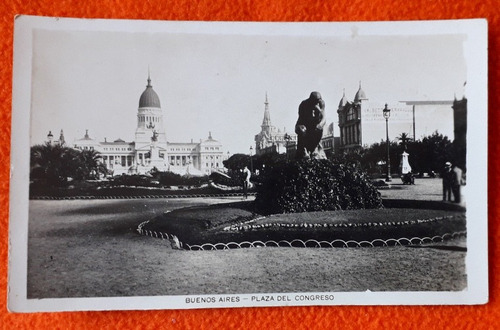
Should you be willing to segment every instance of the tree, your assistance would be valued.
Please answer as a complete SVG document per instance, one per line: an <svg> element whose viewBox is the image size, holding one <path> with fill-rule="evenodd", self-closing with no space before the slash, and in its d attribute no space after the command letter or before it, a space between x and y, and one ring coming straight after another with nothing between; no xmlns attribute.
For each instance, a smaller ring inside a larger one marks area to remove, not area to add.
<svg viewBox="0 0 500 330"><path fill-rule="evenodd" d="M403 151L406 151L407 149L407 147L408 143L413 139L410 138L408 133L403 132L396 138L399 140L402 147Z"/></svg>
<svg viewBox="0 0 500 330"><path fill-rule="evenodd" d="M245 154L234 154L228 159L224 161L223 162L224 166L230 170L234 171L238 171L243 169L245 166L250 167L250 156Z"/></svg>
<svg viewBox="0 0 500 330"><path fill-rule="evenodd" d="M64 146L48 144L41 145L36 145L31 148L30 157L30 175L31 179L41 179L46 180L49 185L61 185L67 182L68 177L73 177L78 167L77 157L78 151Z"/></svg>
<svg viewBox="0 0 500 330"><path fill-rule="evenodd" d="M63 185L71 178L78 180L85 180L98 178L102 174L107 174L108 172L105 165L100 160L101 156L94 150L78 150L56 144L44 144L31 147L30 156L30 178L33 180L44 180L48 185L59 186Z"/></svg>
<svg viewBox="0 0 500 330"><path fill-rule="evenodd" d="M366 171L366 166L364 166L364 164L363 160L365 156L366 150L362 148L360 148L347 152L345 151L341 153L332 155L332 158L331 156L333 162L339 164L344 164L349 165L358 169L365 169Z"/></svg>
<svg viewBox="0 0 500 330"><path fill-rule="evenodd" d="M453 161L453 147L451 141L445 136L435 131L434 133L419 140L409 143L407 151L409 154L409 162L413 172L426 173L434 172L438 173L442 171L445 162L449 161Z"/></svg>
<svg viewBox="0 0 500 330"><path fill-rule="evenodd" d="M359 152L358 161L360 165L360 168L370 174L386 174L387 152L387 145L386 141L381 140L381 142L373 144L363 150ZM396 142L390 142L389 148L390 158L391 172L397 171L399 166L400 158L400 153L398 150L398 146Z"/></svg>
<svg viewBox="0 0 500 330"><path fill-rule="evenodd" d="M77 160L78 166L76 173L76 178L84 180L93 179L98 179L101 174L106 175L108 172L105 164L101 162L101 155L97 151L93 150L81 150L77 156Z"/></svg>
<svg viewBox="0 0 500 330"><path fill-rule="evenodd" d="M273 167L279 164L285 163L287 161L287 157L286 154L280 154L276 152L269 152L271 153L266 153L261 155L257 155L253 157L254 161L253 160L254 168L255 169L260 169L258 170L268 169Z"/></svg>

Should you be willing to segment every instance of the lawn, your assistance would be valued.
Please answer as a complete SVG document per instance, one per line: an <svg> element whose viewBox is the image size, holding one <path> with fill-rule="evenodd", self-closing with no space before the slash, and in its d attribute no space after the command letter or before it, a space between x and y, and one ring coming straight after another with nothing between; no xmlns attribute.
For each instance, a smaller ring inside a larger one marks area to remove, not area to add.
<svg viewBox="0 0 500 330"><path fill-rule="evenodd" d="M252 202L240 202L228 204L193 207L175 210L157 217L140 226L144 234L161 237L174 235L186 246L235 242L278 241L308 240L325 241L331 242L336 240L356 242L407 238L406 243L415 243L409 240L416 237L421 239L414 241L422 243L422 239L456 233L465 233L466 227L465 212L459 211L428 209L393 208L278 214L265 217L252 211Z"/></svg>

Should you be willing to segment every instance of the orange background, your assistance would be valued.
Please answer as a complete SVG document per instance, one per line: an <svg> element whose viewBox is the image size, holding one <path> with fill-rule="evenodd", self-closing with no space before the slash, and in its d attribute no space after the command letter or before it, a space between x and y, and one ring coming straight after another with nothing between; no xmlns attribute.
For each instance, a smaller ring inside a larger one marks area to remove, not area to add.
<svg viewBox="0 0 500 330"><path fill-rule="evenodd" d="M499 191L498 139L500 132L497 128L499 99L498 84L500 74L498 53L500 49L500 7L497 0L474 1L460 0L316 0L156 0L63 0L4 0L0 5L0 84L0 160L0 327L7 329L22 328L137 328L146 329L169 328L187 329L200 328L302 328L377 329L381 328L410 329L414 328L429 329L492 329L500 326L499 289L498 273L500 269L500 263L496 261L500 251L500 247L497 243L500 237L496 195ZM318 307L252 308L195 310L85 312L14 314L7 312L8 212L10 134L12 80L12 51L14 14L69 17L166 20L264 21L355 21L487 18L489 22L489 167L489 213L490 303L479 306L428 306Z"/></svg>

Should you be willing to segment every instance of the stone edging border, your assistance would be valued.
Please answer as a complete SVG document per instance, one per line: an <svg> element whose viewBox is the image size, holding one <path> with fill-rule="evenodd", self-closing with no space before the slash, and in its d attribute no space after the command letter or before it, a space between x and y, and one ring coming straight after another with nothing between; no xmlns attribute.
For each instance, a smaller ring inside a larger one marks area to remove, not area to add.
<svg viewBox="0 0 500 330"><path fill-rule="evenodd" d="M131 196L127 195L123 196L62 196L35 196L28 198L31 200L84 200L107 199L147 199L184 198L207 198L230 197L243 197L245 193L225 193L223 194L204 194L182 195L151 195ZM255 192L246 194L249 196L254 196L257 194Z"/></svg>
<svg viewBox="0 0 500 330"><path fill-rule="evenodd" d="M466 236L467 234L466 230L429 237L413 237L409 238L403 237L397 238L367 240L360 241L336 239L332 241L318 241L314 239L303 240L299 239L274 241L275 240L248 242L250 241L222 243L207 243L199 245L194 245L184 244L173 234L142 229L151 220L147 220L138 225L137 230L139 234L156 238L166 239L170 240L173 249L199 250L222 250L238 248L263 247L306 247L323 248L328 247L332 248L337 247L363 247L420 245L428 243L434 243ZM334 224L338 227L360 227L353 225L372 226L388 226L403 225L432 222L452 217L454 216L446 216L420 220L414 220L398 222L378 223L352 224ZM283 226L286 227L309 228L318 227L324 227L326 224L284 224L292 226ZM246 230L251 229L268 228L270 224L247 226ZM281 224L271 224L275 226ZM230 228L232 226L223 228Z"/></svg>
<svg viewBox="0 0 500 330"><path fill-rule="evenodd" d="M426 223L449 219L456 217L457 215L453 216L445 216L426 219L422 219L403 221L385 222L349 223L335 223L337 224L328 223L320 224L316 223L312 224L304 223L297 224L283 223L272 223L252 225L248 223L265 218L264 217L229 226L223 228L224 231L242 231L256 229L276 227L293 228L323 228L334 227L347 228L354 227L397 226L417 224ZM463 214L457 217L466 217Z"/></svg>

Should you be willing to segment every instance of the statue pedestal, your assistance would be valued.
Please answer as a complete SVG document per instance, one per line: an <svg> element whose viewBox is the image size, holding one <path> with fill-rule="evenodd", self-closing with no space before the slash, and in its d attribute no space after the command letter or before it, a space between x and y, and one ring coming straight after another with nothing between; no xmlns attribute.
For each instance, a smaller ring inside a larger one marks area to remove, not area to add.
<svg viewBox="0 0 500 330"><path fill-rule="evenodd" d="M168 170L168 166L165 164L165 160L159 157L159 151L154 142L151 146L150 154L151 154L149 165L150 168L156 167L159 171L164 171Z"/></svg>

